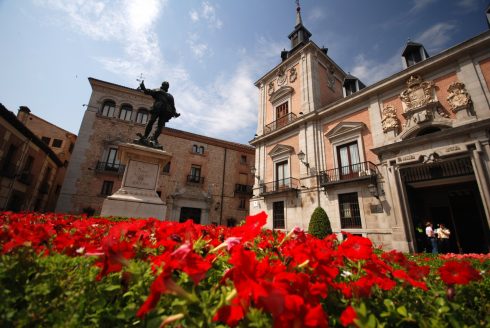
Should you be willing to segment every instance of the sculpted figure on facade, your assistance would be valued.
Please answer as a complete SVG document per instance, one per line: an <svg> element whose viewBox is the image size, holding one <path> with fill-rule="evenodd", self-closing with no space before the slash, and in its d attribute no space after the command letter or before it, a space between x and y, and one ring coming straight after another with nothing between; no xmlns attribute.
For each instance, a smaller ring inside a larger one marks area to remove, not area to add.
<svg viewBox="0 0 490 328"><path fill-rule="evenodd" d="M382 109L382 128L384 133L386 133L390 131L393 131L398 132L398 131L400 127L400 122L396 115L396 108L392 105L388 105Z"/></svg>
<svg viewBox="0 0 490 328"><path fill-rule="evenodd" d="M447 90L449 94L447 98L453 112L457 112L464 109L468 109L471 103L471 98L466 89L464 83L458 82L457 81L450 84Z"/></svg>
<svg viewBox="0 0 490 328"><path fill-rule="evenodd" d="M289 71L289 79L290 83L292 83L296 81L297 77L297 72L295 68L293 66Z"/></svg>
<svg viewBox="0 0 490 328"><path fill-rule="evenodd" d="M277 84L280 86L284 84L287 80L286 72L285 71L284 67L280 67L278 71L277 78Z"/></svg>
<svg viewBox="0 0 490 328"><path fill-rule="evenodd" d="M274 81L271 81L268 85L268 94L269 96L273 94L275 90L274 83Z"/></svg>
<svg viewBox="0 0 490 328"><path fill-rule="evenodd" d="M400 99L405 103L406 107L405 112L421 107L434 102L433 95L434 81L426 81L422 82L421 76L411 76L407 82L407 89L403 91L400 95Z"/></svg>

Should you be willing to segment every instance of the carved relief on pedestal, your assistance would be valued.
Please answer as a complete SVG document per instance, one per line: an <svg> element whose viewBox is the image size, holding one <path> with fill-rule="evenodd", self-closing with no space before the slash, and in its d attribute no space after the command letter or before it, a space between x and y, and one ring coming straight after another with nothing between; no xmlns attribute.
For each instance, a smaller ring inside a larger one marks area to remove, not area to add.
<svg viewBox="0 0 490 328"><path fill-rule="evenodd" d="M397 133L400 127L400 122L398 118L396 116L396 109L393 105L388 105L382 109L382 128L384 133L386 133L393 130Z"/></svg>
<svg viewBox="0 0 490 328"><path fill-rule="evenodd" d="M405 103L406 107L405 112L421 107L434 102L433 95L434 81L426 81L422 82L421 76L410 76L409 80L406 83L408 87L407 89L403 91L400 95L401 100Z"/></svg>
<svg viewBox="0 0 490 328"><path fill-rule="evenodd" d="M464 84L456 81L450 84L447 90L449 94L447 98L453 112L457 112L464 109L468 109L471 103L471 98L466 89Z"/></svg>
<svg viewBox="0 0 490 328"><path fill-rule="evenodd" d="M293 66L289 71L289 82L292 83L297 79L297 72L295 68Z"/></svg>
<svg viewBox="0 0 490 328"><path fill-rule="evenodd" d="M274 81L271 81L268 85L268 95L272 95L273 94L275 90Z"/></svg>
<svg viewBox="0 0 490 328"><path fill-rule="evenodd" d="M278 71L277 78L277 82L278 86L280 86L284 84L287 80L287 78L286 73L284 67L280 67Z"/></svg>

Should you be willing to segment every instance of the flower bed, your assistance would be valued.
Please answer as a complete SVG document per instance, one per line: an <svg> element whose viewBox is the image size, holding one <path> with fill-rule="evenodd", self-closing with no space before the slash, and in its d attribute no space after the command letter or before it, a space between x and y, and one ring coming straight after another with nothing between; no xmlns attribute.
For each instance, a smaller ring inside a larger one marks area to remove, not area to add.
<svg viewBox="0 0 490 328"><path fill-rule="evenodd" d="M405 255L395 251L385 252L375 249L369 239L350 235L341 243L333 234L320 241L297 228L287 234L261 229L267 220L264 213L248 218L242 226L230 228L197 225L189 221L182 223L130 219L116 220L53 214L45 215L32 213L20 214L0 213L0 286L3 292L0 301L0 321L3 326L50 326L77 327L81 326L212 327L238 326L243 327L318 327L355 325L365 327L441 327L490 326L490 278L488 272L490 265L490 255Z"/></svg>

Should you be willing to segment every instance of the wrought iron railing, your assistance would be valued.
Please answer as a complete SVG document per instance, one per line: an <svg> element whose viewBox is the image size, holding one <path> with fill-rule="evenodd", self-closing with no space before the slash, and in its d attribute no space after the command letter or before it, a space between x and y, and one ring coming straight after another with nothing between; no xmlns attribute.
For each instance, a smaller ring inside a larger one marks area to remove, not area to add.
<svg viewBox="0 0 490 328"><path fill-rule="evenodd" d="M295 178L285 178L287 179L283 179L265 183L260 184L259 187L259 195L274 193L282 192L286 191L297 190L300 188L300 180Z"/></svg>
<svg viewBox="0 0 490 328"><path fill-rule="evenodd" d="M293 122L296 121L297 117L295 113L289 113L279 118L275 121L266 125L264 130L264 134L268 134Z"/></svg>
<svg viewBox="0 0 490 328"><path fill-rule="evenodd" d="M341 182L346 182L354 180L367 179L373 178L379 174L378 170L376 165L371 162L367 161L337 168L324 171L320 172L318 177L320 186L325 186L331 184L335 184Z"/></svg>
<svg viewBox="0 0 490 328"><path fill-rule="evenodd" d="M240 184L235 184L235 193L242 194L247 194L251 195L253 193L252 188L253 190L253 186Z"/></svg>
<svg viewBox="0 0 490 328"><path fill-rule="evenodd" d="M473 167L470 158L466 157L447 161L435 162L400 170L401 179L405 182L413 182L429 180L441 178L445 178L469 175L473 174Z"/></svg>
<svg viewBox="0 0 490 328"><path fill-rule="evenodd" d="M190 183L199 184L203 184L204 182L204 177L192 175L188 175L187 178L187 182Z"/></svg>
<svg viewBox="0 0 490 328"><path fill-rule="evenodd" d="M96 166L95 171L99 173L109 173L111 174L124 175L125 165L112 163L108 162L104 162L98 161Z"/></svg>

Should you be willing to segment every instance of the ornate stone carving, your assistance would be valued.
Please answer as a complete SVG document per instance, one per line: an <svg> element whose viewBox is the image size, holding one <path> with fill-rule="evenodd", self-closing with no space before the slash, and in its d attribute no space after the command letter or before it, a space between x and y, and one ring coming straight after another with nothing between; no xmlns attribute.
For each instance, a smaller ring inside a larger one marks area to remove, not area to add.
<svg viewBox="0 0 490 328"><path fill-rule="evenodd" d="M274 81L271 81L268 85L268 94L271 95L273 94L275 90Z"/></svg>
<svg viewBox="0 0 490 328"><path fill-rule="evenodd" d="M327 76L327 80L329 88L333 89L335 84L335 80L336 80L334 73L334 68L332 64L330 64L328 69Z"/></svg>
<svg viewBox="0 0 490 328"><path fill-rule="evenodd" d="M289 71L289 82L291 83L295 82L295 81L297 78L297 72L295 68L293 66Z"/></svg>
<svg viewBox="0 0 490 328"><path fill-rule="evenodd" d="M468 109L471 103L471 98L466 89L464 84L456 81L450 84L447 90L449 94L447 98L453 112L457 112L464 109Z"/></svg>
<svg viewBox="0 0 490 328"><path fill-rule="evenodd" d="M401 93L400 96L401 100L405 103L406 107L405 112L427 105L434 102L433 95L433 91L434 85L433 81L426 81L422 82L421 76L411 76L407 82L408 88Z"/></svg>
<svg viewBox="0 0 490 328"><path fill-rule="evenodd" d="M393 130L397 132L399 130L400 126L400 122L396 115L396 109L393 105L388 105L382 109L382 128L384 133L386 133Z"/></svg>
<svg viewBox="0 0 490 328"><path fill-rule="evenodd" d="M287 80L287 78L284 67L280 67L278 71L277 78L277 82L278 86L280 86L284 84Z"/></svg>

